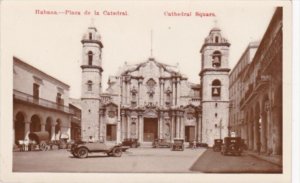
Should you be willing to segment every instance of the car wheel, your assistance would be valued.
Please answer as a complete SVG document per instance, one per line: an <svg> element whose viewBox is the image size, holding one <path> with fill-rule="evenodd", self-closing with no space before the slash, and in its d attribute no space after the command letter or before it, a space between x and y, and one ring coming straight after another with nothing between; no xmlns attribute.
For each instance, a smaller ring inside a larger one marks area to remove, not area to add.
<svg viewBox="0 0 300 183"><path fill-rule="evenodd" d="M88 155L88 150L85 148L80 148L79 150L78 148L76 155L77 153L77 157L82 158L86 158Z"/></svg>
<svg viewBox="0 0 300 183"><path fill-rule="evenodd" d="M114 157L121 157L122 153L122 149L120 148L114 148L112 154Z"/></svg>
<svg viewBox="0 0 300 183"><path fill-rule="evenodd" d="M48 147L47 149L47 145L45 141L41 141L39 146L41 146L39 148L41 149L39 150L46 151L47 151Z"/></svg>

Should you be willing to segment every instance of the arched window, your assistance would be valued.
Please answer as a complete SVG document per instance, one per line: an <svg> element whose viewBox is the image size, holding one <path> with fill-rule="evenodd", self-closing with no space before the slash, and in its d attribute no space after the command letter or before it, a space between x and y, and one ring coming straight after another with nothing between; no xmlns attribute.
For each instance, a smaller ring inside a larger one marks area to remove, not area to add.
<svg viewBox="0 0 300 183"><path fill-rule="evenodd" d="M89 80L87 83L88 89L88 91L92 91L92 83L93 85L92 81Z"/></svg>
<svg viewBox="0 0 300 183"><path fill-rule="evenodd" d="M214 80L212 83L212 97L220 97L221 95L221 82L218 80Z"/></svg>
<svg viewBox="0 0 300 183"><path fill-rule="evenodd" d="M222 56L220 51L215 51L214 53L213 51L212 60L213 58L212 65L214 67L220 67L221 65L221 56Z"/></svg>
<svg viewBox="0 0 300 183"><path fill-rule="evenodd" d="M93 57L93 53L94 52L90 51L88 53L88 65L92 65Z"/></svg>
<svg viewBox="0 0 300 183"><path fill-rule="evenodd" d="M89 33L89 40L92 40L92 33Z"/></svg>

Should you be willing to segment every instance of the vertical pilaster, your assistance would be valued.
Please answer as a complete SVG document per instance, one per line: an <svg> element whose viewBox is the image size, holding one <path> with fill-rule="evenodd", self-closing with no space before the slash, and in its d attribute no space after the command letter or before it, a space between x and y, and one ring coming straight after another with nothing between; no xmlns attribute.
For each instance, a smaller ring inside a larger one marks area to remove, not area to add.
<svg viewBox="0 0 300 183"><path fill-rule="evenodd" d="M126 113L127 119L127 138L131 138L131 131L130 133L131 125L131 117L129 112Z"/></svg>
<svg viewBox="0 0 300 183"><path fill-rule="evenodd" d="M103 131L104 127L103 128L104 124L104 109L100 109L99 112L99 133L98 131L99 135L99 141L104 142L106 141L105 134L104 129Z"/></svg>
<svg viewBox="0 0 300 183"><path fill-rule="evenodd" d="M183 112L181 112L180 121L181 119L181 133L180 138L184 139L185 137L185 129L184 131L185 127L185 124L184 119Z"/></svg>
<svg viewBox="0 0 300 183"><path fill-rule="evenodd" d="M139 122L138 120L139 124L139 142L143 142L143 125L142 114L140 113L138 114L138 118Z"/></svg>
<svg viewBox="0 0 300 183"><path fill-rule="evenodd" d="M179 112L177 112L176 117L176 136L175 134L176 138L180 138L180 117Z"/></svg>
<svg viewBox="0 0 300 183"><path fill-rule="evenodd" d="M176 89L177 93L177 106L180 106L180 101L181 89L181 85L180 78L177 78L177 91Z"/></svg>
<svg viewBox="0 0 300 183"><path fill-rule="evenodd" d="M176 105L175 100L176 102L176 93L175 89L176 91L175 85L176 81L174 77L172 80L172 106L175 106Z"/></svg>
<svg viewBox="0 0 300 183"><path fill-rule="evenodd" d="M174 133L175 127L174 129L175 125L175 117L174 112L172 112L171 117L171 135L170 133L171 137L171 143L173 141L174 137Z"/></svg>
<svg viewBox="0 0 300 183"><path fill-rule="evenodd" d="M198 123L197 128L198 126L197 133L197 140L202 143L203 140L202 135L202 117L201 113L198 113L198 122L197 120Z"/></svg>
<svg viewBox="0 0 300 183"><path fill-rule="evenodd" d="M162 106L166 105L165 104L165 83L163 79L163 82L162 87L163 85L162 94Z"/></svg>
<svg viewBox="0 0 300 183"><path fill-rule="evenodd" d="M125 112L123 109L121 112L121 140L123 141L126 137L126 121Z"/></svg>
<svg viewBox="0 0 300 183"><path fill-rule="evenodd" d="M161 110L160 114L159 125L159 136L160 140L162 138L164 138L163 135L164 128L163 123L163 118L164 114Z"/></svg>
<svg viewBox="0 0 300 183"><path fill-rule="evenodd" d="M142 83L142 81L139 77L138 82L138 100L137 104L138 102L137 106L140 106L141 102L140 103L141 97L141 88L140 87Z"/></svg>

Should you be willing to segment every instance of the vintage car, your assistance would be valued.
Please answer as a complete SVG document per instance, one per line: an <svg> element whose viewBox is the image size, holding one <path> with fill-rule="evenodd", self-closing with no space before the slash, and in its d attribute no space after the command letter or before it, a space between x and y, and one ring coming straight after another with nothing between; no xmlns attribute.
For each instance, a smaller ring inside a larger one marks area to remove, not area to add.
<svg viewBox="0 0 300 183"><path fill-rule="evenodd" d="M208 144L206 143L201 143L197 141L196 144L197 149L199 147L203 147L208 148ZM193 143L195 142L191 141L189 143L189 148L192 148L193 147Z"/></svg>
<svg viewBox="0 0 300 183"><path fill-rule="evenodd" d="M72 145L70 150L69 150L74 157L81 158L85 158L87 157L89 153L104 153L108 155L109 156L120 157L122 154L122 148L121 144L115 145L108 145L102 142L89 142L77 141L79 142L75 143Z"/></svg>
<svg viewBox="0 0 300 183"><path fill-rule="evenodd" d="M170 148L172 144L172 143L169 142L165 139L155 139L152 144L153 149L154 148L165 147Z"/></svg>
<svg viewBox="0 0 300 183"><path fill-rule="evenodd" d="M241 139L241 137L225 137L224 139L224 143L221 148L221 154L225 155L229 154L236 155L240 156L243 150L243 145Z"/></svg>
<svg viewBox="0 0 300 183"><path fill-rule="evenodd" d="M184 149L184 139L174 139L174 141L172 145L172 151L180 151L178 150L183 151Z"/></svg>
<svg viewBox="0 0 300 183"><path fill-rule="evenodd" d="M140 142L139 144L138 139L131 138L127 138L123 140L122 145L124 146L128 146L132 148L136 148L140 146Z"/></svg>
<svg viewBox="0 0 300 183"><path fill-rule="evenodd" d="M213 151L218 152L220 152L222 147L223 141L222 139L214 139L214 144L212 148L213 148Z"/></svg>

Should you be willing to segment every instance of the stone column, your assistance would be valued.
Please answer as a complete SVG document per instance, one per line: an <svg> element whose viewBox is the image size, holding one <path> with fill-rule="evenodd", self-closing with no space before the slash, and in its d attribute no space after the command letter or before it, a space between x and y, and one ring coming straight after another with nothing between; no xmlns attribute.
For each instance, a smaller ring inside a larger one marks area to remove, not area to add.
<svg viewBox="0 0 300 183"><path fill-rule="evenodd" d="M141 85L142 84L142 80L140 79L138 79L138 97L137 106L140 106L141 92L140 84Z"/></svg>
<svg viewBox="0 0 300 183"><path fill-rule="evenodd" d="M258 151L258 143L260 143L260 139L259 135L260 137L259 126L259 116L258 114L255 118L254 127L254 150L257 151Z"/></svg>
<svg viewBox="0 0 300 183"><path fill-rule="evenodd" d="M129 79L127 82L126 95L127 93L126 102L127 106L130 105L130 88L131 82Z"/></svg>
<svg viewBox="0 0 300 183"><path fill-rule="evenodd" d="M51 125L51 141L55 140L55 128L56 122L52 122Z"/></svg>
<svg viewBox="0 0 300 183"><path fill-rule="evenodd" d="M202 116L199 112L198 115L198 134L197 132L198 136L198 139L197 140L202 143Z"/></svg>
<svg viewBox="0 0 300 183"><path fill-rule="evenodd" d="M174 133L175 121L175 117L174 112L172 112L171 117L171 124L170 122L171 126L171 135L170 133L171 137L171 142L173 142L174 137Z"/></svg>
<svg viewBox="0 0 300 183"><path fill-rule="evenodd" d="M177 91L176 89L177 93L177 106L180 106L180 102L181 90L181 85L180 78L178 78L177 85Z"/></svg>
<svg viewBox="0 0 300 183"><path fill-rule="evenodd" d="M165 106L165 83L163 79L163 81L162 88L163 86L162 93L162 106Z"/></svg>
<svg viewBox="0 0 300 183"><path fill-rule="evenodd" d="M159 82L159 106L162 106L163 104L162 98L164 93L163 92L163 81L160 77Z"/></svg>
<svg viewBox="0 0 300 183"><path fill-rule="evenodd" d="M268 125L267 119L267 115L265 111L263 114L262 112L262 116L261 120L262 120L261 126L262 124L261 129L261 142L262 146L261 148L261 152L266 152L267 150L267 123Z"/></svg>
<svg viewBox="0 0 300 183"><path fill-rule="evenodd" d="M164 113L162 112L160 112L159 125L159 138L164 138L163 133L164 128L163 125L163 119Z"/></svg>
<svg viewBox="0 0 300 183"><path fill-rule="evenodd" d="M180 132L181 136L180 134L181 137L179 137L185 139L185 124L183 112L181 112L181 118L180 116L181 126L181 134Z"/></svg>
<svg viewBox="0 0 300 183"><path fill-rule="evenodd" d="M176 105L175 100L176 102L176 91L174 90L176 90L175 86L176 80L177 79L173 78L172 83L172 106L175 106Z"/></svg>
<svg viewBox="0 0 300 183"><path fill-rule="evenodd" d="M25 136L24 139L27 140L29 140L29 136L28 136L30 132L30 123L32 122L28 121L25 121L25 134L24 132Z"/></svg>
<svg viewBox="0 0 300 183"><path fill-rule="evenodd" d="M176 118L176 136L175 134L176 138L178 138L180 137L180 117L179 113L177 113Z"/></svg>
<svg viewBox="0 0 300 183"><path fill-rule="evenodd" d="M126 90L125 85L126 87L125 82L125 77L122 77L122 86L121 91L122 97L121 104L126 105L126 103L125 99L126 95L125 90Z"/></svg>
<svg viewBox="0 0 300 183"><path fill-rule="evenodd" d="M106 141L105 134L103 130L104 120L103 121L104 117L103 119L104 115L104 109L100 109L99 112L99 120L100 118L99 123L99 133L98 131L99 135L99 141L104 142Z"/></svg>
<svg viewBox="0 0 300 183"><path fill-rule="evenodd" d="M143 142L143 125L142 116L139 112L138 116L139 130L139 142Z"/></svg>
<svg viewBox="0 0 300 183"><path fill-rule="evenodd" d="M283 109L278 106L274 106L272 112L273 116L272 117L273 120L274 136L273 154L276 155L282 155L282 112L281 110Z"/></svg>
<svg viewBox="0 0 300 183"><path fill-rule="evenodd" d="M41 121L41 131L44 132L45 132L46 121L45 123L45 121Z"/></svg>
<svg viewBox="0 0 300 183"><path fill-rule="evenodd" d="M122 110L121 113L121 141L123 141L126 137L126 124L125 111Z"/></svg>
<svg viewBox="0 0 300 183"><path fill-rule="evenodd" d="M131 118L130 113L127 113L127 138L131 138Z"/></svg>

